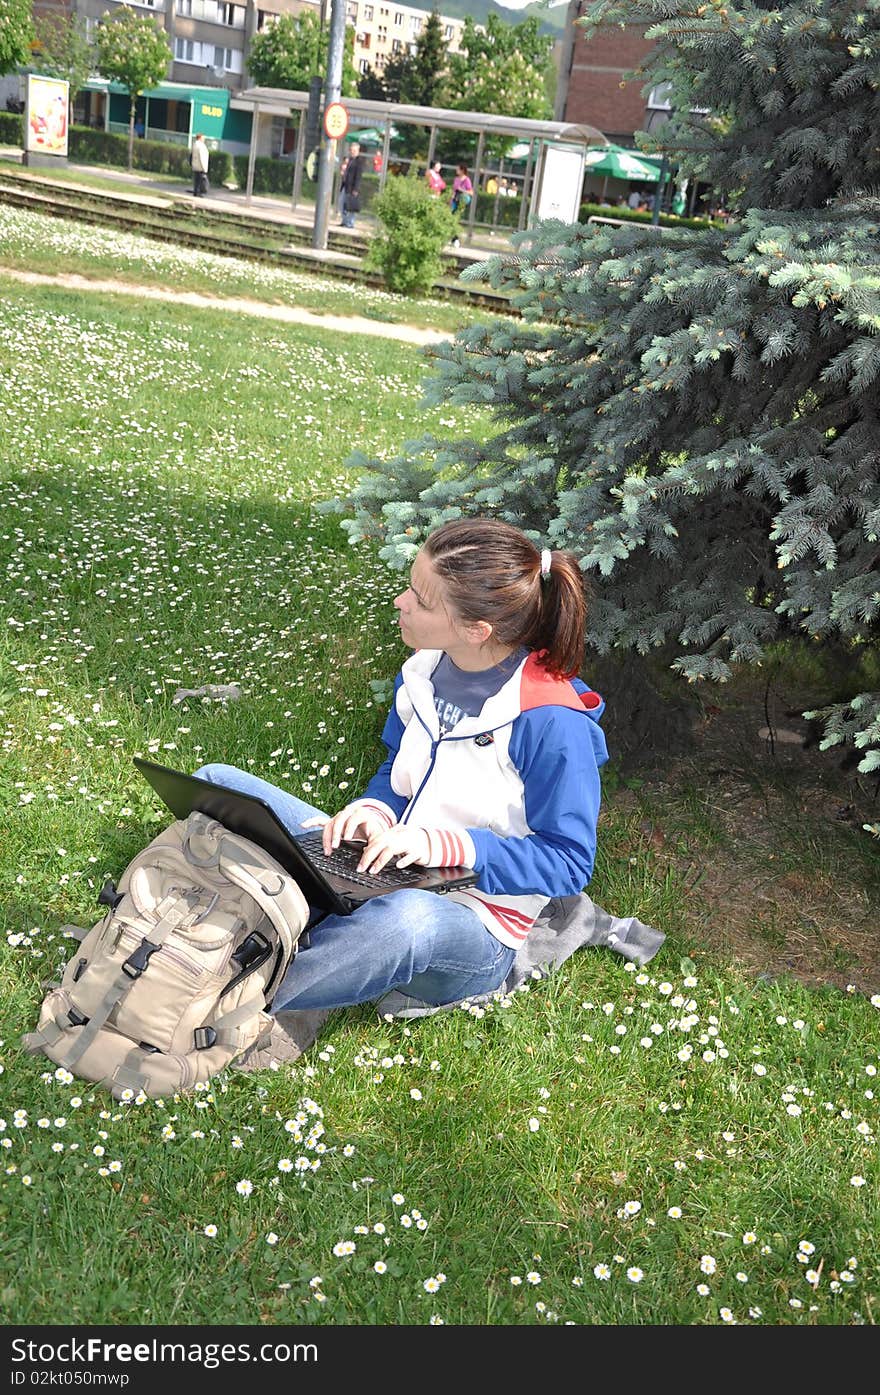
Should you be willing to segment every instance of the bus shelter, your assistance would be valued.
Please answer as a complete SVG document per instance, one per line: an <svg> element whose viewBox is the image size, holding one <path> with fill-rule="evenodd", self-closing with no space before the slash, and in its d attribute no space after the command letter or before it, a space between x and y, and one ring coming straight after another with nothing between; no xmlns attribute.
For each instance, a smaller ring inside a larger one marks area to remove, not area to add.
<svg viewBox="0 0 880 1395"><path fill-rule="evenodd" d="M473 180L475 191L480 189L487 140L494 136L512 139L526 153L517 226L521 230L540 216L559 216L550 188L565 163L567 181L577 180L576 196L579 201L587 148L608 145L607 137L595 127L584 124L522 119L494 114L349 98L342 99L349 116L348 140L357 139L360 129L381 135L381 161L378 174L380 192L388 177L393 133L403 125L422 127L428 134L426 165L433 163L439 131L456 131L476 137L476 152L473 161ZM252 197L253 173L261 118L282 116L295 121L296 137L291 207L295 210L302 199L302 184L306 155L306 127L311 94L268 87L251 87L233 97L231 107L252 112L252 129L246 193L248 203ZM474 233L478 199L472 198L465 226L470 237ZM542 203L551 211L542 211Z"/></svg>

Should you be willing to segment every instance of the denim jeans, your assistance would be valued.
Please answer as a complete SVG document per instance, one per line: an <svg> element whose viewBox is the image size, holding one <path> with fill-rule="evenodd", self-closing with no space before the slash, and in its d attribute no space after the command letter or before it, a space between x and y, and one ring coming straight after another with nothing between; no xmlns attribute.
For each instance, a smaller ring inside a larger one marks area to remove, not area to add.
<svg viewBox="0 0 880 1395"><path fill-rule="evenodd" d="M332 1008L376 1001L394 988L429 1004L440 1005L494 991L506 980L516 952L496 939L471 908L436 893L418 890L402 890L365 901L351 915L329 914L309 925L309 944L298 952L276 995L273 1010ZM293 795L249 773L228 765L210 764L195 771L197 777L264 798L293 836L304 833L303 822L322 813Z"/></svg>

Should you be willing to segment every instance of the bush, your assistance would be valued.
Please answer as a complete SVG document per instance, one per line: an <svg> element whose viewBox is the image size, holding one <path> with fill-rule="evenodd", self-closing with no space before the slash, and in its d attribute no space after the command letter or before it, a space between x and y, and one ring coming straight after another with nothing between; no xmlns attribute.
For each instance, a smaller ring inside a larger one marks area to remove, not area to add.
<svg viewBox="0 0 880 1395"><path fill-rule="evenodd" d="M23 115L4 111L0 111L0 144L13 145L23 147L24 139L24 120Z"/></svg>
<svg viewBox="0 0 880 1395"><path fill-rule="evenodd" d="M579 210L579 222L586 223L590 216L609 217L625 222L631 222L649 225L652 221L652 212L638 212L626 206L614 206L590 203L582 203ZM726 225L721 220L712 220L705 217L687 217L661 212L659 219L660 226L698 229L712 227L722 228Z"/></svg>
<svg viewBox="0 0 880 1395"><path fill-rule="evenodd" d="M365 264L370 268L381 271L391 289L404 293L415 293L428 290L445 269L440 250L458 233L459 222L446 203L431 194L424 180L412 173L406 177L390 176L384 189L373 201L372 208L378 219L381 231L370 243Z"/></svg>

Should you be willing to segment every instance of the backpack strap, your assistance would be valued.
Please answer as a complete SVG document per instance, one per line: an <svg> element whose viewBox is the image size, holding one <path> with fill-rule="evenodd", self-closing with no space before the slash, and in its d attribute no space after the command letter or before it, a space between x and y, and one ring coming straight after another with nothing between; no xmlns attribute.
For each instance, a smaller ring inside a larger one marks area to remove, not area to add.
<svg viewBox="0 0 880 1395"><path fill-rule="evenodd" d="M209 1029L214 1033L212 1044L233 1047L238 1045L241 1025L248 1021L255 1015L264 1010L258 1001L254 1000L240 1005L219 1017Z"/></svg>
<svg viewBox="0 0 880 1395"><path fill-rule="evenodd" d="M133 984L148 967L151 954L158 950L170 933L185 921L194 919L192 893L175 893L166 897L157 908L159 919L149 938L145 938L124 963L96 1009L82 1026L75 1038L59 1060L59 1064L71 1070L92 1043L115 1007L127 993Z"/></svg>

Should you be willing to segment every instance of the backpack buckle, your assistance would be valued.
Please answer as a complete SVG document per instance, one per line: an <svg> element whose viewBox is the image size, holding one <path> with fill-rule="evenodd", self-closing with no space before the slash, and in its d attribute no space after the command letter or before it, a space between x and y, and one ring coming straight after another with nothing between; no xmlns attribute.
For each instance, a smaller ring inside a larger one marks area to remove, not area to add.
<svg viewBox="0 0 880 1395"><path fill-rule="evenodd" d="M133 979L138 978L148 965L151 955L159 950L162 946L151 943L148 939L144 939L133 953L121 966L126 975Z"/></svg>
<svg viewBox="0 0 880 1395"><path fill-rule="evenodd" d="M271 943L260 931L252 931L234 952L231 957L239 965L242 970L248 970L264 962L271 952Z"/></svg>
<svg viewBox="0 0 880 1395"><path fill-rule="evenodd" d="M193 1036L195 1049L200 1050L209 1048L215 1044L217 1040L217 1032L212 1026L202 1026L194 1030Z"/></svg>

